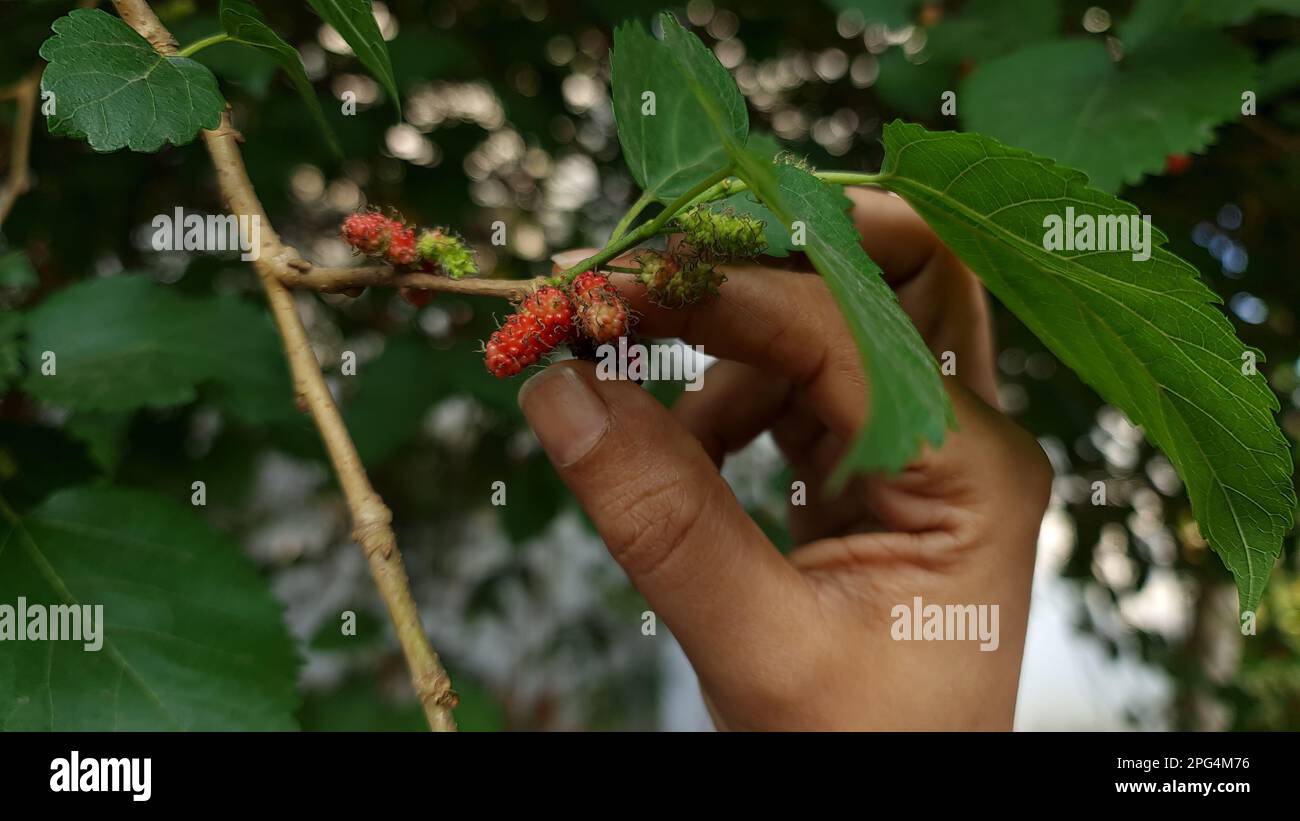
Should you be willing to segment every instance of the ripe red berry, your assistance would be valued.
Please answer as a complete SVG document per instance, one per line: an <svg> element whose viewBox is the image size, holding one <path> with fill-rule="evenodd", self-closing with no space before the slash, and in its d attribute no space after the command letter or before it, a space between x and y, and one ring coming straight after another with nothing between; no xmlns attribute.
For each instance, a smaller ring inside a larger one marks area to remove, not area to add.
<svg viewBox="0 0 1300 821"><path fill-rule="evenodd" d="M383 259L394 267L402 268L415 264L419 258L416 246L416 234L414 229L393 221L389 241L383 252Z"/></svg>
<svg viewBox="0 0 1300 821"><path fill-rule="evenodd" d="M485 360L488 370L497 377L513 376L534 363L570 336L573 323L573 305L569 298L561 289L551 286L543 286L525 299L514 313L490 337L485 349Z"/></svg>
<svg viewBox="0 0 1300 821"><path fill-rule="evenodd" d="M1169 175L1174 176L1180 175L1188 170L1192 164L1192 159L1190 155L1186 154L1172 154L1166 156L1166 171Z"/></svg>
<svg viewBox="0 0 1300 821"><path fill-rule="evenodd" d="M569 297L559 288L552 286L544 286L531 294L521 305L519 311L534 318L541 326L539 332L544 343L551 349L569 336L572 328L574 307Z"/></svg>
<svg viewBox="0 0 1300 821"><path fill-rule="evenodd" d="M577 276L570 287L576 312L575 323L582 333L599 343L605 343L624 335L629 332L629 311L626 303L605 274L588 271Z"/></svg>
<svg viewBox="0 0 1300 821"><path fill-rule="evenodd" d="M389 243L389 239L394 226L401 224L373 210L350 215L344 219L340 231L345 241L361 253L370 254L382 254Z"/></svg>
<svg viewBox="0 0 1300 821"><path fill-rule="evenodd" d="M367 255L380 258L395 268L410 268L420 262L415 229L406 225L401 220L385 216L375 210L350 215L344 219L340 231L344 239L358 251Z"/></svg>

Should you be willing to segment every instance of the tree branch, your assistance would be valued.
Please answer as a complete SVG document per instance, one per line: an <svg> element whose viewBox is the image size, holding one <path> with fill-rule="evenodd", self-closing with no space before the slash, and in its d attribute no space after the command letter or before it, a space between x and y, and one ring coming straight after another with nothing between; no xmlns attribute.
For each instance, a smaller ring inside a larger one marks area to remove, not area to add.
<svg viewBox="0 0 1300 821"><path fill-rule="evenodd" d="M17 199L30 188L29 161L30 144L36 105L39 94L41 69L37 68L0 94L0 98L11 97L16 100L17 108L11 143L7 176L0 188L0 225L6 220Z"/></svg>
<svg viewBox="0 0 1300 821"><path fill-rule="evenodd" d="M321 436L349 506L353 527L352 535L365 552L375 582L385 602L410 669L411 679L432 730L455 731L452 711L458 700L447 674L423 630L391 526L391 512L372 487L353 442L325 382L291 294L279 277L303 263L295 250L282 244L258 199L237 147L237 135L226 112L217 130L202 132L223 196L232 212L260 220L261 253L254 264L284 343L299 403L310 412ZM176 43L145 0L113 0L121 18L164 54L176 54Z"/></svg>
<svg viewBox="0 0 1300 821"><path fill-rule="evenodd" d="M397 273L391 268L380 266L344 268L315 268L301 261L297 266L283 265L277 273L279 281L287 287L325 292L340 292L355 288L374 286L388 286L473 295L495 296L513 300L521 299L548 281L545 277L518 280L478 278L457 279L426 273Z"/></svg>

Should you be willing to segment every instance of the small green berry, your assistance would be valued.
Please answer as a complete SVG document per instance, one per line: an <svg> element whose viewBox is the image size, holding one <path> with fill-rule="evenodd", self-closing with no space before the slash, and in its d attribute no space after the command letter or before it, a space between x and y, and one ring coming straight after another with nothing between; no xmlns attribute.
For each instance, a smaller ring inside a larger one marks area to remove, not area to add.
<svg viewBox="0 0 1300 821"><path fill-rule="evenodd" d="M477 264L473 251L469 249L459 237L443 229L436 229L423 232L417 243L417 252L421 258L436 263L444 274L454 279L458 279L479 274Z"/></svg>

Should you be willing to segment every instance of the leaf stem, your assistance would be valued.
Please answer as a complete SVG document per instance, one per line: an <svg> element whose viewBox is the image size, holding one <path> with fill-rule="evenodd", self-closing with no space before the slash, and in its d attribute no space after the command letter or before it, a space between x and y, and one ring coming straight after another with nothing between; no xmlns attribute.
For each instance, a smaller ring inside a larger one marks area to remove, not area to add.
<svg viewBox="0 0 1300 821"><path fill-rule="evenodd" d="M623 236L637 216L650 204L656 200L653 194L647 191L643 193L616 225L607 241L607 244L615 242Z"/></svg>
<svg viewBox="0 0 1300 821"><path fill-rule="evenodd" d="M891 175L840 171L819 171L812 174L819 179L830 184L843 185L880 185ZM721 181L699 195L690 205L694 205L711 202L748 190L748 184L738 178L730 177Z"/></svg>
<svg viewBox="0 0 1300 821"><path fill-rule="evenodd" d="M629 233L607 243L602 250L553 277L554 283L567 285L579 274L607 262L629 248L655 235L681 210L694 202L700 195L732 175L732 167L728 165L696 185L669 203L662 212Z"/></svg>
<svg viewBox="0 0 1300 821"><path fill-rule="evenodd" d="M230 34L224 33L215 34L199 40L183 48L178 52L177 56L182 57L190 57L199 51L210 46L225 42L231 39Z"/></svg>

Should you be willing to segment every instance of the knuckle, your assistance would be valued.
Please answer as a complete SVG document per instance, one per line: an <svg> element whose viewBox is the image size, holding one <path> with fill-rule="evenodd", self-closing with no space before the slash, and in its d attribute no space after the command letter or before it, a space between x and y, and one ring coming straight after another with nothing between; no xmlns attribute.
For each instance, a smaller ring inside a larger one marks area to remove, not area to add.
<svg viewBox="0 0 1300 821"><path fill-rule="evenodd" d="M642 473L635 480L635 486L620 494L616 509L622 511L606 530L605 539L611 554L630 576L637 577L649 575L659 570L700 525L706 506L699 493L693 492L679 475L671 474L655 478Z"/></svg>

